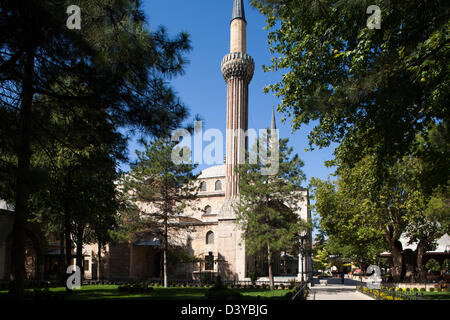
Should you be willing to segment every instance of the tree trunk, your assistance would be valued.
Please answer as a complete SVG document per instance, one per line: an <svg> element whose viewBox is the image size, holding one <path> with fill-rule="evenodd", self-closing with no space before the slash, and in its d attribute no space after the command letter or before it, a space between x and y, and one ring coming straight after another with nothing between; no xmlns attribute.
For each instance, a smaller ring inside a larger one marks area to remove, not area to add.
<svg viewBox="0 0 450 320"><path fill-rule="evenodd" d="M97 278L100 282L102 280L101 278L102 258L101 252L102 248L102 246L101 242L98 242L98 255L97 272Z"/></svg>
<svg viewBox="0 0 450 320"><path fill-rule="evenodd" d="M72 250L71 229L71 219L70 214L67 209L64 216L65 224L65 247L66 253L65 251L66 261L66 268L72 264L72 254L71 250ZM67 282L68 278L70 275L66 273L65 276L65 282ZM70 292L73 290L70 290L66 285L66 290Z"/></svg>
<svg viewBox="0 0 450 320"><path fill-rule="evenodd" d="M420 241L417 246L416 252L417 254L416 262L417 266L417 274L416 276L418 280L423 281L425 280L425 273L423 263L423 259L425 251L425 244L421 241Z"/></svg>
<svg viewBox="0 0 450 320"><path fill-rule="evenodd" d="M64 244L64 232L61 232L60 239L60 252L59 261L60 265L59 270L60 274L59 275L59 280L63 283L64 283L65 277L65 272L67 268L67 266L65 266Z"/></svg>
<svg viewBox="0 0 450 320"><path fill-rule="evenodd" d="M164 283L164 287L167 287L168 285L167 269L167 265L168 245L168 226L167 215L166 213L164 220L164 242L163 267Z"/></svg>
<svg viewBox="0 0 450 320"><path fill-rule="evenodd" d="M269 282L270 290L273 290L274 288L274 282L272 270L272 261L270 244L267 245L268 260L268 264Z"/></svg>
<svg viewBox="0 0 450 320"><path fill-rule="evenodd" d="M76 254L76 265L80 268L81 274L81 280L85 279L84 278L83 253L83 238L84 228L80 226L77 229L77 235Z"/></svg>
<svg viewBox="0 0 450 320"><path fill-rule="evenodd" d="M402 275L403 264L403 260L401 248L397 246L399 233L398 230L391 226L389 226L384 236L385 240L389 247L391 253L392 259L392 274L394 282L400 282Z"/></svg>
<svg viewBox="0 0 450 320"><path fill-rule="evenodd" d="M394 243L390 245L391 255L392 253L393 267L393 278L395 282L399 282L401 279L402 270L403 266L403 260L401 251L396 247L395 242Z"/></svg>
<svg viewBox="0 0 450 320"><path fill-rule="evenodd" d="M27 204L30 192L30 163L31 153L32 109L34 66L34 50L28 50L25 55L21 97L21 108L20 112L21 120L21 128L18 152L17 151L18 160L18 164L16 182L16 192L14 220L12 234L12 268L13 282L11 286L12 294L15 299L23 299L24 295L25 267L25 233L24 228L28 212Z"/></svg>

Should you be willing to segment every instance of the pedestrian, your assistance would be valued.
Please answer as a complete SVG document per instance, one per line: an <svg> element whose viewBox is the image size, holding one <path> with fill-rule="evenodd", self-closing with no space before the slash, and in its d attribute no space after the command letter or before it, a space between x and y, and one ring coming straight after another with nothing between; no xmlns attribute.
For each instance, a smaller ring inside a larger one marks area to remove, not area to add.
<svg viewBox="0 0 450 320"><path fill-rule="evenodd" d="M344 284L345 276L345 274L342 270L341 275L341 284Z"/></svg>

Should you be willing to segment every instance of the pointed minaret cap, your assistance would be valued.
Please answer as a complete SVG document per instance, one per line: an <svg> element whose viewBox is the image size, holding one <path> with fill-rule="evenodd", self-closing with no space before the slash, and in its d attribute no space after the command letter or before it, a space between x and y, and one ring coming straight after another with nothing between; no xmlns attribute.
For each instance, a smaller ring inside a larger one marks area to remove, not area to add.
<svg viewBox="0 0 450 320"><path fill-rule="evenodd" d="M231 22L232 21L235 19L239 19L238 18L243 20L246 21L245 18L245 14L243 0L234 0L232 16Z"/></svg>
<svg viewBox="0 0 450 320"><path fill-rule="evenodd" d="M274 108L272 108L272 112L271 125L271 130L275 130L276 128L276 122Z"/></svg>

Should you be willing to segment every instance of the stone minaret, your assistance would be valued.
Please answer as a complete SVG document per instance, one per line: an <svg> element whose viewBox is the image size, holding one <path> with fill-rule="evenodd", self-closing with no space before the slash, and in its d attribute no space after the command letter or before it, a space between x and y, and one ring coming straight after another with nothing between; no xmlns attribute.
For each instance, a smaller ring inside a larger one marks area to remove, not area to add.
<svg viewBox="0 0 450 320"><path fill-rule="evenodd" d="M245 161L245 152L247 148L247 141L245 133L248 129L248 86L253 76L254 70L254 62L251 56L247 55L246 36L246 23L243 0L234 0L232 17L230 25L230 53L225 56L222 61L221 70L227 86L227 101L226 166L226 191L225 198L229 205L233 202L238 194L238 177L234 171L236 165ZM232 211L227 210L226 215L233 215Z"/></svg>
<svg viewBox="0 0 450 320"><path fill-rule="evenodd" d="M270 129L272 130L276 130L277 129L276 126L276 122L274 108L272 108L272 112L271 125ZM274 133L273 131L272 134Z"/></svg>
<svg viewBox="0 0 450 320"><path fill-rule="evenodd" d="M253 76L254 70L254 61L246 52L246 23L243 0L234 0L232 17L230 25L230 53L225 56L222 61L221 70L227 86L226 155L226 183L225 200L218 216L219 235L218 240L218 250L219 260L223 260L218 265L219 274L225 279L243 280L246 275L246 257L245 244L242 236L242 232L236 222L236 217L233 207L238 197L238 176L233 169L240 163L244 163L247 146L246 132L248 128L248 86Z"/></svg>

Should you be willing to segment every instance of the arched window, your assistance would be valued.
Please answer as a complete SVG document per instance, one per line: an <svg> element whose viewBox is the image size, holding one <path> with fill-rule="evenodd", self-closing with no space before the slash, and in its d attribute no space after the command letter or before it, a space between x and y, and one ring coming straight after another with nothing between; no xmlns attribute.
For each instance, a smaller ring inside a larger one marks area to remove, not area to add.
<svg viewBox="0 0 450 320"><path fill-rule="evenodd" d="M222 190L222 182L219 180L218 179L215 183L215 190L218 191Z"/></svg>
<svg viewBox="0 0 450 320"><path fill-rule="evenodd" d="M206 181L205 183L204 181L200 183L200 191L206 191Z"/></svg>
<svg viewBox="0 0 450 320"><path fill-rule="evenodd" d="M205 214L211 214L212 210L211 206L208 205L204 208Z"/></svg>
<svg viewBox="0 0 450 320"><path fill-rule="evenodd" d="M208 231L206 235L206 244L214 244L214 233L212 231Z"/></svg>

